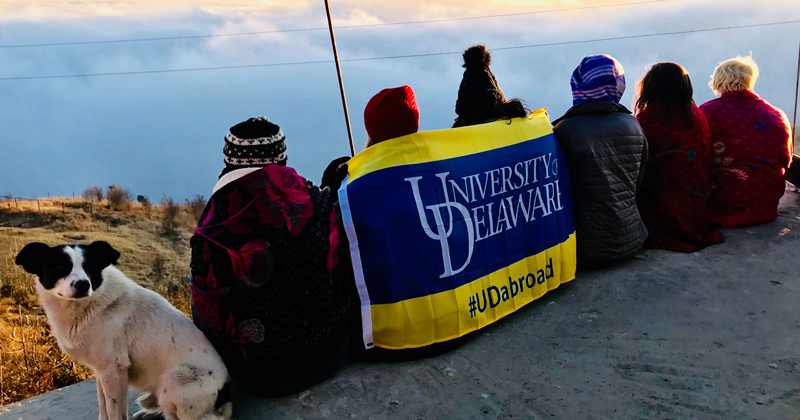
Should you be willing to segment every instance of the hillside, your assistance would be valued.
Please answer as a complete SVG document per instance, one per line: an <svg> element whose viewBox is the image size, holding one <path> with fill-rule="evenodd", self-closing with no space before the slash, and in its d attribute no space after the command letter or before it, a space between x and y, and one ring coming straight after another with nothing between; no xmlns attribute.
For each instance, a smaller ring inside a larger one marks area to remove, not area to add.
<svg viewBox="0 0 800 420"><path fill-rule="evenodd" d="M0 201L0 315L0 406L81 381L92 376L90 371L77 364L61 353L50 331L35 293L33 277L14 264L14 258L22 247L33 240L50 244L81 243L102 240L109 242L122 254L118 265L121 270L134 280L166 297L170 302L186 314L190 313L190 300L188 282L189 240L196 216L197 206L172 206L175 217L174 230L165 230L163 221L168 206L163 204L147 209L138 204L131 204L119 211L112 211L106 201L92 202L81 199L54 198L35 201L7 200Z"/></svg>

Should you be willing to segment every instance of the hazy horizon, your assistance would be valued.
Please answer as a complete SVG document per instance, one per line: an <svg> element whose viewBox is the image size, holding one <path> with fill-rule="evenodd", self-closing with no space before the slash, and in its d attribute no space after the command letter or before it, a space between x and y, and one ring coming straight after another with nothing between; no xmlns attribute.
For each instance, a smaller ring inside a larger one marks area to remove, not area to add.
<svg viewBox="0 0 800 420"><path fill-rule="evenodd" d="M0 2L0 78L181 69L320 61L324 63L203 71L68 78L0 80L0 147L0 194L30 197L79 195L85 187L117 184L157 202L164 193L180 201L198 194L208 197L222 165L223 138L229 127L252 116L265 115L286 133L290 167L317 183L328 161L350 153L327 29L232 36L224 34L326 27L323 2L279 0L142 0L135 2L102 0ZM716 64L734 56L752 54L762 70L755 91L792 116L800 23L537 47L532 45L800 20L800 1L587 0L467 0L456 2L332 0L331 4L356 148L361 151L366 140L362 114L367 100L383 88L408 84L415 90L420 108L420 131L448 128L455 117L454 106L462 72L459 50L483 42L493 53L492 69L507 97L522 98L530 108L548 108L553 120L571 106L569 75L584 56L604 52L617 58L626 69L627 89L621 103L630 106L637 81L652 63L672 60L688 68L698 105L715 97L706 84ZM11 47L22 44L98 41L202 35L219 36L155 41L32 47ZM425 23L354 27L348 26L475 17L488 15L512 15ZM356 61L346 60L433 53L456 53L417 57Z"/></svg>

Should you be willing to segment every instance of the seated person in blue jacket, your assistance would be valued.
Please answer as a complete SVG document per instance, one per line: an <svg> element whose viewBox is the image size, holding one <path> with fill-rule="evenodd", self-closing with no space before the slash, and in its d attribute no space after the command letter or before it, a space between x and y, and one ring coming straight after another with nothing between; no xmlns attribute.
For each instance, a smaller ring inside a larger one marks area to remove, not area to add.
<svg viewBox="0 0 800 420"><path fill-rule="evenodd" d="M577 245L577 259L579 266L588 267L606 265L632 256L639 251L648 235L636 205L636 195L644 174L643 166L647 159L647 142L641 126L629 110L619 102L625 90L624 69L618 61L607 55L593 55L583 59L572 75L573 106L560 118L554 121L554 131L563 151L569 168L572 186Z"/></svg>

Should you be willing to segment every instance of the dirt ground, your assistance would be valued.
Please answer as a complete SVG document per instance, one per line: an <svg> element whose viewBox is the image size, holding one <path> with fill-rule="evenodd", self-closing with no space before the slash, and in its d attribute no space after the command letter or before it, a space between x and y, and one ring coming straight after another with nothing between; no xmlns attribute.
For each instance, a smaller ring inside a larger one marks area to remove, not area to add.
<svg viewBox="0 0 800 420"><path fill-rule="evenodd" d="M577 279L494 325L475 333L460 347L440 356L414 361L365 361L348 364L337 376L298 395L276 399L260 399L236 394L235 418L241 420L272 419L726 419L800 420L800 283L798 253L800 242L800 194L786 193L777 222L754 228L725 231L726 243L689 255L650 250L626 263L604 270L578 273ZM8 406L2 420L31 419L89 419L98 417L94 383L87 382Z"/></svg>

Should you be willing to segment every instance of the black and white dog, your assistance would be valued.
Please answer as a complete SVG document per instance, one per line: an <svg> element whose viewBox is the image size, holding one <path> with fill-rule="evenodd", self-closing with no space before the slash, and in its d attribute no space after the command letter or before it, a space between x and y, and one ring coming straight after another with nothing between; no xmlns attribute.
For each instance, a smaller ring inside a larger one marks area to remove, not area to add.
<svg viewBox="0 0 800 420"><path fill-rule="evenodd" d="M146 393L138 400L143 409L135 414L133 419L146 420L165 419L174 420L228 420L232 414L227 370L221 358L206 338L189 319L158 294L136 284L114 266L121 254L105 242L100 241L85 245L64 245L52 247L42 243L31 243L25 246L16 257L16 264L38 277L36 288L51 327L61 349L76 360L92 369L96 374L100 420L127 420L127 385Z"/></svg>

